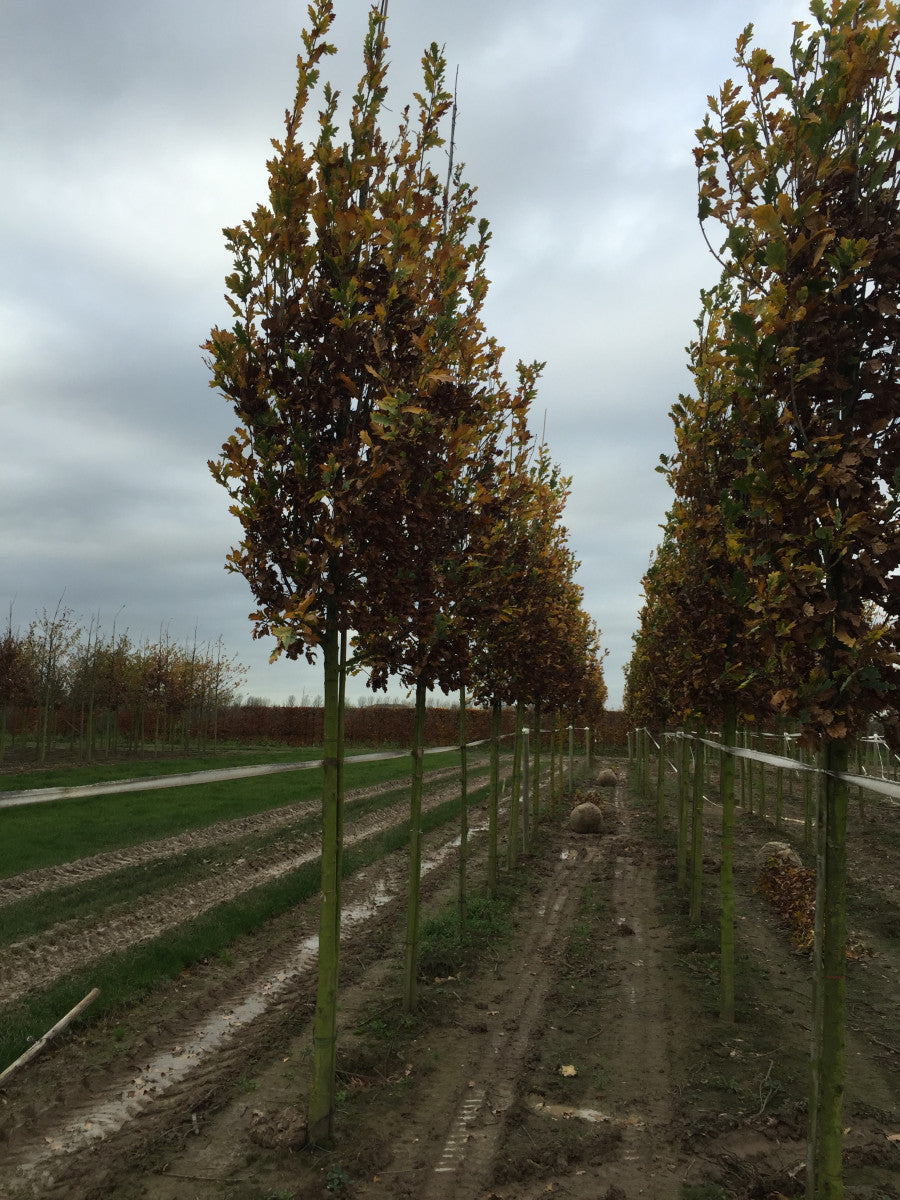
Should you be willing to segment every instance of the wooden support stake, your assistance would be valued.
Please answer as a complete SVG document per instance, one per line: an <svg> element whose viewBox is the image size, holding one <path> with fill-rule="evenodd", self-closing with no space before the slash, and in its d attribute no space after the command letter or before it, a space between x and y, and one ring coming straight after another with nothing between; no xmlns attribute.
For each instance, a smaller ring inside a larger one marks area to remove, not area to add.
<svg viewBox="0 0 900 1200"><path fill-rule="evenodd" d="M0 1073L0 1085L15 1071L37 1056L50 1040L63 1030L99 996L99 989L95 988L76 1005L44 1035L36 1041L16 1060Z"/></svg>

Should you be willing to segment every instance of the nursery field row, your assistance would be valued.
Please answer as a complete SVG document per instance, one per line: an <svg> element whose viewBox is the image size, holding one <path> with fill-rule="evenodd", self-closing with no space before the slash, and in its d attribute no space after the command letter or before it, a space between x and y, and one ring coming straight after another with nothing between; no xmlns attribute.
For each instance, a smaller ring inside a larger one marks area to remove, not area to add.
<svg viewBox="0 0 900 1200"><path fill-rule="evenodd" d="M297 1152L309 1075L317 903L314 894L132 1001L85 1026L0 1094L9 1117L0 1191L52 1200L114 1194L122 1200L273 1200L322 1200L336 1192L364 1200L458 1200L483 1195L520 1200L558 1193L579 1200L650 1194L657 1200L733 1200L802 1194L811 977L808 955L798 951L776 908L757 889L764 849L774 836L774 809L759 815L759 780L736 822L738 999L736 1025L723 1027L717 1016L717 807L704 806L704 899L701 925L691 926L675 875L675 775L667 773L664 833L655 834L655 802L624 785L610 791L585 781L543 820L534 852L518 870L506 873L493 910L477 899L485 878L484 811L473 808L470 865L472 935L482 957L464 951L454 937L456 891L453 825L435 826L424 847L426 906L418 1015L405 1018L399 1004L403 971L405 850L402 837L345 877L338 1077L341 1091L333 1146ZM848 1200L892 1200L900 1140L897 929L900 848L887 809L876 804L855 815L850 857L854 931L871 952L848 962L849 1016L845 1157ZM603 808L603 834L575 835L563 826L571 803L588 799ZM803 858L802 795L785 794L780 837Z"/></svg>

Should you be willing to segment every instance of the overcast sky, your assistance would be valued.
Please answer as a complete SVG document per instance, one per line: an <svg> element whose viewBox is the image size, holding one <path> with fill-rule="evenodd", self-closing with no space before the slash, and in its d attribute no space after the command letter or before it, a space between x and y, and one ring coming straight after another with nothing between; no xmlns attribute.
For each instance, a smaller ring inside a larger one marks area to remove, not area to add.
<svg viewBox="0 0 900 1200"><path fill-rule="evenodd" d="M220 230L243 220L266 195L265 163L292 96L306 0L5 0L0 18L0 430L0 613L21 628L60 598L78 614L127 627L136 642L165 628L175 641L223 641L251 670L244 690L277 701L321 694L320 669L287 662L268 666L269 644L251 640L249 587L222 566L239 529L206 466L234 427L233 410L211 389L199 346L213 325L228 322L222 293L230 262ZM421 51L431 40L444 44L451 69L459 66L458 150L493 229L487 326L504 346L511 380L517 358L548 362L532 422L573 484L566 519L588 610L602 628L611 708L619 705L646 570L670 496L654 465L672 443L669 407L688 386L685 362L701 289L717 274L697 227L693 139L710 93L732 74L735 38L752 20L760 42L783 60L793 20L805 17L808 5L790 0L554 0L390 0L390 105L399 111L417 86ZM338 57L327 61L326 74L349 97L359 73L367 0L336 0Z"/></svg>

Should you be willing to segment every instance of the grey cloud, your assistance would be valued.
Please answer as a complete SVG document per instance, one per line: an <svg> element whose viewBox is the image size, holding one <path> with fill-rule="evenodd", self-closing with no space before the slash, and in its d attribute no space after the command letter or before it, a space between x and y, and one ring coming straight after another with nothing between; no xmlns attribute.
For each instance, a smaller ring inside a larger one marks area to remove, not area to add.
<svg viewBox="0 0 900 1200"><path fill-rule="evenodd" d="M294 63L305 6L292 0L154 0L146 4L14 0L5 11L0 53L0 166L7 184L0 202L5 271L0 281L0 391L5 431L0 456L0 614L13 598L20 623L64 593L77 612L121 615L135 636L219 637L252 668L247 690L274 697L322 691L315 667L267 662L270 646L250 640L251 595L245 581L222 570L238 528L205 465L234 425L228 405L210 390L199 347L213 324L227 322L223 279L230 267L220 228L241 221L266 194L265 162L294 89ZM635 11L608 0L565 0L550 11L542 0L391 0L391 107L396 113L418 84L420 51L433 39L445 45L451 71L460 64L458 148L495 235L488 267L494 282L486 312L490 330L506 347L510 375L516 358L548 360L532 423L539 434L545 409L551 453L575 479L567 518L587 607L604 631L611 700L617 703L640 600L640 580L658 538L669 496L653 465L672 441L667 409L686 384L684 345L691 339L698 292L717 272L697 232L691 144L709 93L731 73L734 38L749 18L758 22L762 44L786 38L806 3L650 0ZM367 2L338 0L334 36L342 52L324 71L345 93L356 85Z"/></svg>

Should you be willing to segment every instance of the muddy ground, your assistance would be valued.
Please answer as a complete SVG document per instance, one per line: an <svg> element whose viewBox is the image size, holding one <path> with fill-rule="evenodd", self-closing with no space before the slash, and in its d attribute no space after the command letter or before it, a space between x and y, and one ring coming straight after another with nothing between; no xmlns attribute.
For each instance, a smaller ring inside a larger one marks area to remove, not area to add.
<svg viewBox="0 0 900 1200"><path fill-rule="evenodd" d="M326 1149L300 1148L311 1048L316 916L313 904L300 907L154 993L131 1010L74 1030L0 1091L0 1195L135 1200L309 1200L333 1196L404 1200L523 1200L552 1195L583 1200L722 1200L802 1195L811 971L772 907L755 891L761 846L774 836L771 824L747 812L737 817L738 1021L726 1028L717 1020L717 808L706 807L706 896L703 926L691 930L676 883L672 835L655 837L652 808L627 781L623 761L610 759L622 782L612 790L581 780L578 798L593 797L604 807L603 833L567 833L563 811L546 820L534 852L501 881L504 895L517 898L506 934L469 963L441 959L439 944L423 965L419 1012L405 1018L400 1005L404 913L402 852L364 870L345 883L339 1093L334 1144ZM848 964L849 1019L845 1149L847 1195L862 1200L900 1198L899 840L896 807L869 803L852 821L850 926L864 953ZM427 838L424 884L429 912L437 913L454 902L456 846L446 828ZM475 810L471 854L472 893L484 886L484 813ZM785 799L784 838L803 850L800 796Z"/></svg>

